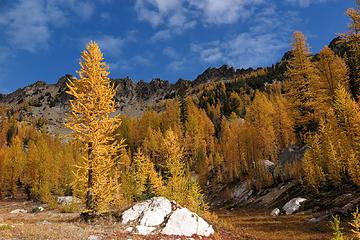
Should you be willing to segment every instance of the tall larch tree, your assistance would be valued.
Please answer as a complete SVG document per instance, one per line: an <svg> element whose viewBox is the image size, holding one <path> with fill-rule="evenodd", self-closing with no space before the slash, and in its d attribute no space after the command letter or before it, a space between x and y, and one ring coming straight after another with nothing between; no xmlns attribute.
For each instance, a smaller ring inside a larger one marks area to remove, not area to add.
<svg viewBox="0 0 360 240"><path fill-rule="evenodd" d="M97 43L91 41L82 53L82 59L80 62L79 79L72 80L67 85L69 90L66 92L73 98L70 101L71 112L67 118L66 126L73 131L73 138L82 143L84 151L84 160L76 172L76 178L74 186L79 189L83 189L83 193L86 197L86 212L92 214L106 212L111 204L114 203L119 194L118 191L118 172L116 166L123 144L123 140L117 142L114 136L115 130L120 127L121 122L119 118L109 116L116 111L114 97L116 90L108 77L109 73L107 64L104 61L103 55Z"/></svg>
<svg viewBox="0 0 360 240"><path fill-rule="evenodd" d="M335 91L339 84L340 84L346 88L348 88L348 72L346 64L344 60L340 57L334 54L334 52L327 46L322 49L319 55L319 60L317 63L317 67L319 71L319 81L316 86L316 99L321 106L323 113L326 113L335 97Z"/></svg>
<svg viewBox="0 0 360 240"><path fill-rule="evenodd" d="M347 56L347 62L349 66L350 70L349 74L350 78L350 90L352 97L358 101L360 96L360 0L356 0L357 5L356 8L350 8L346 12L350 19L349 30L347 33L340 35L342 36L342 40L346 42L350 50Z"/></svg>
<svg viewBox="0 0 360 240"><path fill-rule="evenodd" d="M199 184L191 178L190 173L187 171L186 166L183 162L183 152L184 150L180 143L179 138L172 129L166 130L165 136L163 140L163 144L165 149L166 161L166 166L168 175L163 195L168 198L175 201L180 204L187 207L193 211L199 212L203 209L205 205L203 201L203 198Z"/></svg>
<svg viewBox="0 0 360 240"><path fill-rule="evenodd" d="M348 139L348 143L350 147L349 153L351 152L350 156L347 158L348 162L347 165L350 176L355 183L359 185L360 183L360 119L360 108L356 102L352 98L349 92L343 87L339 86L339 87L336 91L335 100L333 106L338 126L344 131Z"/></svg>
<svg viewBox="0 0 360 240"><path fill-rule="evenodd" d="M288 91L287 95L292 103L295 115L295 121L297 132L302 133L316 130L317 126L317 119L315 111L316 107L314 92L314 86L319 80L318 74L314 65L309 58L310 51L303 33L299 32L295 32L293 36L294 38L292 52L293 57L290 61L286 74Z"/></svg>

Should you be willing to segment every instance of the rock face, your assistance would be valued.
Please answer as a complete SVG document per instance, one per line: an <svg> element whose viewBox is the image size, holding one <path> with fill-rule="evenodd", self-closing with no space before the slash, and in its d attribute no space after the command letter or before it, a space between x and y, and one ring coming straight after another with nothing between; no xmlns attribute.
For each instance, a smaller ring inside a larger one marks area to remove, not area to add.
<svg viewBox="0 0 360 240"><path fill-rule="evenodd" d="M282 209L285 211L286 215L288 215L292 214L297 211L300 207L302 202L308 201L307 200L307 199L299 197L292 199L285 204Z"/></svg>
<svg viewBox="0 0 360 240"><path fill-rule="evenodd" d="M122 215L122 224L127 225L126 231L143 235L146 235L154 233L159 233L167 235L192 236L192 235L205 236L209 236L215 233L211 225L210 225L203 219L196 214L191 212L187 208L183 208L174 202L171 202L167 199L163 197L155 197L146 201L136 204L131 208L125 211Z"/></svg>

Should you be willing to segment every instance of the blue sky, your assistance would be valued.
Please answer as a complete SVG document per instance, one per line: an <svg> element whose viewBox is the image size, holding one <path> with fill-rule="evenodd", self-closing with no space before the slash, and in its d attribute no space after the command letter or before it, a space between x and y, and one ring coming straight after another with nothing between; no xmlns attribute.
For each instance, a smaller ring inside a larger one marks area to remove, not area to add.
<svg viewBox="0 0 360 240"><path fill-rule="evenodd" d="M148 81L157 77L174 82L179 78L193 79L208 67L217 67L227 63L236 67L249 67L268 66L280 59L284 52L290 48L292 31L302 30L308 38L312 51L316 52L331 41L339 33L346 31L348 20L344 12L347 8L355 6L355 1L349 0L92 0L0 0L0 92L7 93L39 80L55 83L58 78L68 73L76 75L80 53L88 40L98 41L104 53L106 62L110 65L111 77L117 78L128 76L133 79Z"/></svg>

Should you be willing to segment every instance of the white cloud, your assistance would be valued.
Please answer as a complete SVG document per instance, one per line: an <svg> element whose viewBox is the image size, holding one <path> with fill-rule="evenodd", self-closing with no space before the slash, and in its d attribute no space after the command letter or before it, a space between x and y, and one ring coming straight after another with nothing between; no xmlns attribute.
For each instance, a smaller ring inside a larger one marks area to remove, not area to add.
<svg viewBox="0 0 360 240"><path fill-rule="evenodd" d="M165 47L163 51L163 54L173 59L177 59L181 56L179 54L174 48L170 47Z"/></svg>
<svg viewBox="0 0 360 240"><path fill-rule="evenodd" d="M178 18L182 18L182 11L183 9L181 0L136 0L135 4L135 8L137 12L139 20L149 21L147 22L151 23L154 27L156 27L162 24L168 19L172 17L177 14Z"/></svg>
<svg viewBox="0 0 360 240"><path fill-rule="evenodd" d="M127 71L131 69L133 69L140 66L144 66L148 67L153 65L152 57L151 54L147 53L143 53L145 54L137 55L136 55L128 59L118 58L116 61L110 62L109 61L110 71L115 71L113 70L120 71Z"/></svg>
<svg viewBox="0 0 360 240"><path fill-rule="evenodd" d="M0 16L0 24L5 26L5 33L9 43L13 47L33 52L36 50L38 46L46 47L47 43L50 38L50 32L48 26L48 20L45 7L42 0L35 0L33 1L20 1L18 5L13 9ZM54 12L49 15L58 17L58 13Z"/></svg>
<svg viewBox="0 0 360 240"><path fill-rule="evenodd" d="M175 60L171 62L167 65L167 68L172 71L180 71L184 69L185 68L186 60L184 59L180 59L182 60Z"/></svg>
<svg viewBox="0 0 360 240"><path fill-rule="evenodd" d="M191 50L195 53L197 53L200 60L205 63L224 63L239 67L256 67L264 65L270 62L275 62L277 55L280 50L284 50L287 46L287 44L277 38L276 34L269 33L259 34L253 34L246 32L237 35L233 38L222 41L217 41L199 44L191 44Z"/></svg>
<svg viewBox="0 0 360 240"><path fill-rule="evenodd" d="M205 24L232 24L250 17L256 8L265 2L265 0L184 0L136 0L135 7L139 20L148 22L155 28L162 27L162 30L154 34L151 41L166 40L172 37L171 36L180 34L189 29L194 28L197 24L201 22Z"/></svg>
<svg viewBox="0 0 360 240"><path fill-rule="evenodd" d="M118 56L122 53L123 47L126 41L126 40L120 37L113 36L109 35L104 35L100 37L97 40L102 50L103 50L113 56Z"/></svg>
<svg viewBox="0 0 360 240"><path fill-rule="evenodd" d="M94 6L90 1L84 0L20 0L18 1L14 1L11 8L9 9L0 16L0 24L4 29L3 33L9 45L14 49L27 50L25 51L34 52L38 49L47 47L51 38L52 27L60 27L68 24L70 20L79 19L85 21L94 15Z"/></svg>
<svg viewBox="0 0 360 240"><path fill-rule="evenodd" d="M136 0L135 5L135 9L140 20L149 22L153 27L157 27L161 25L167 25L172 27L189 28L196 24L199 21L212 24L228 24L235 23L240 19L245 19L252 15L255 8L265 2L265 0L188 0Z"/></svg>
<svg viewBox="0 0 360 240"><path fill-rule="evenodd" d="M157 32L151 37L151 41L153 42L157 42L157 41L170 39L172 35L172 32L168 29L164 30L161 30Z"/></svg>
<svg viewBox="0 0 360 240"><path fill-rule="evenodd" d="M226 36L218 40L202 43L193 43L190 47L192 52L197 55L200 61L209 64L222 63L230 64L237 67L256 67L265 65L277 61L278 55L288 47L289 37L293 28L295 18L292 13L279 11L273 6L269 5L261 11L255 14L252 18L251 25L248 30L230 36Z"/></svg>
<svg viewBox="0 0 360 240"><path fill-rule="evenodd" d="M202 21L207 23L220 24L229 24L237 22L240 19L245 19L252 15L253 10L257 5L262 4L265 0L220 0L222 1L216 0L188 0L190 5L191 6L196 8L203 17Z"/></svg>
<svg viewBox="0 0 360 240"><path fill-rule="evenodd" d="M308 7L312 4L322 3L330 1L337 1L335 0L286 0L287 3L299 5L301 7Z"/></svg>

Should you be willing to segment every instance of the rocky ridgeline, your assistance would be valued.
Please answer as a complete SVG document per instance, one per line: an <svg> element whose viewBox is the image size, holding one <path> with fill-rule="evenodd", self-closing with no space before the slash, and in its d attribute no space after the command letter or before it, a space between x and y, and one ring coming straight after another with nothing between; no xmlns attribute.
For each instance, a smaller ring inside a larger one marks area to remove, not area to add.
<svg viewBox="0 0 360 240"><path fill-rule="evenodd" d="M126 231L130 233L134 233L142 235L157 234L184 236L190 237L195 235L198 236L203 236L207 237L214 234L214 229L206 221L196 214L187 209L182 207L174 202L162 197L155 197L146 201L136 204L131 208L125 211L122 215L122 224L127 225Z"/></svg>
<svg viewBox="0 0 360 240"><path fill-rule="evenodd" d="M167 81L156 78L148 82L142 81L134 81L126 76L126 78L112 79L117 89L115 97L117 110L116 114L123 114L131 116L140 116L145 110L156 108L158 104L163 100L172 99L180 95L185 95L201 84L225 79L230 80L240 75L255 71L252 69L237 69L224 65L218 68L208 68L193 81L180 79L174 84ZM29 120L33 121L41 120L38 122L46 127L48 132L52 134L61 134L66 133L63 123L66 113L69 109L68 104L70 97L67 93L67 82L76 78L68 74L59 79L57 83L53 84L48 84L42 81L38 81L33 84L17 90L9 94L0 94L0 104L6 104L10 109L10 115L16 113L19 121Z"/></svg>

